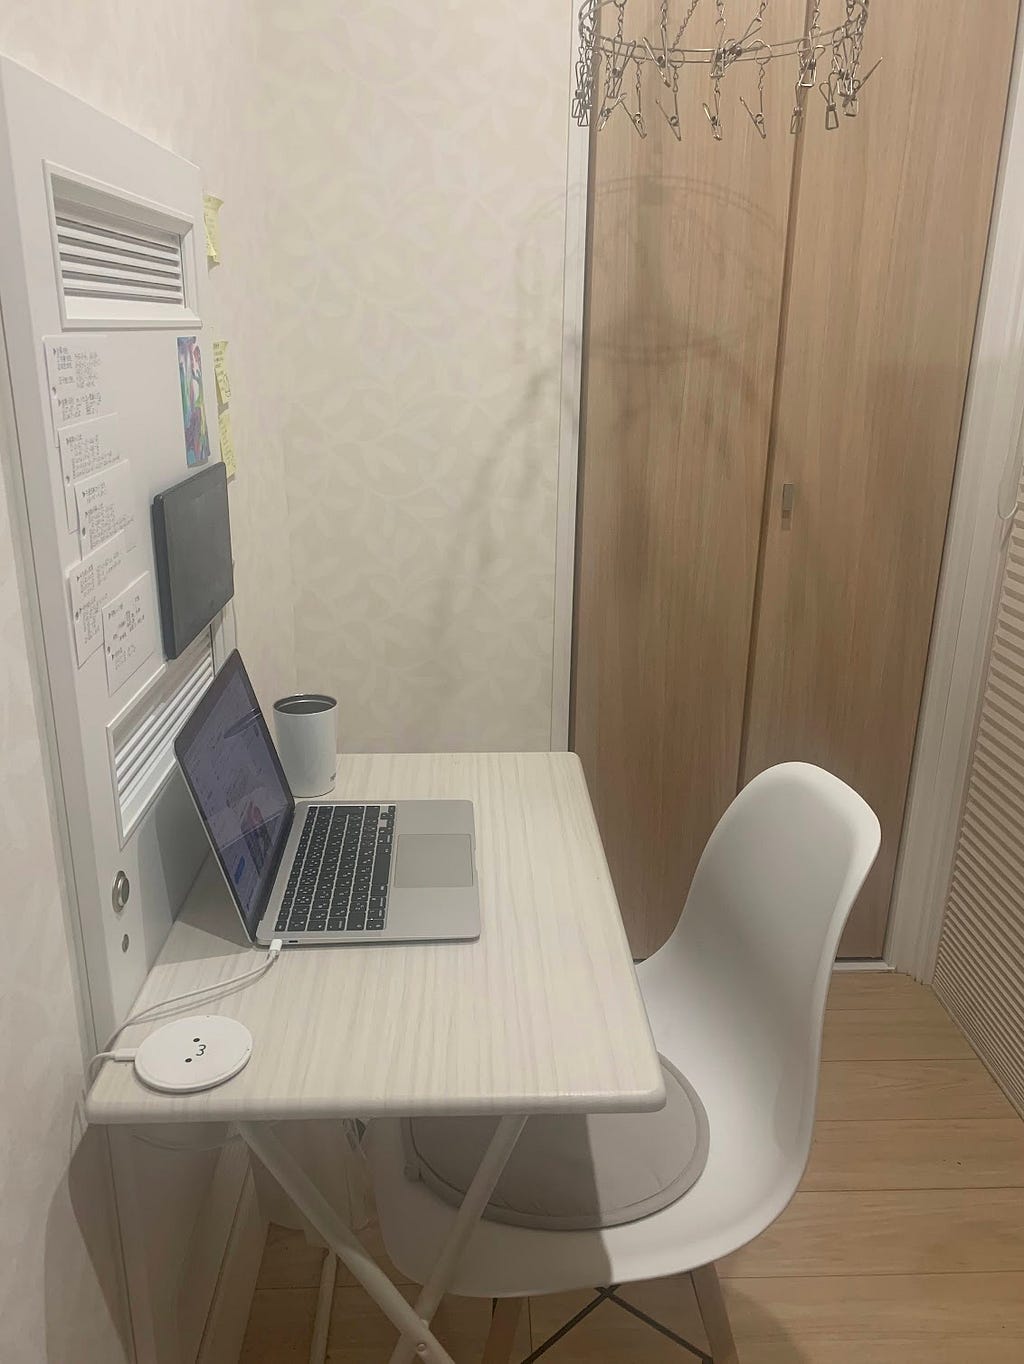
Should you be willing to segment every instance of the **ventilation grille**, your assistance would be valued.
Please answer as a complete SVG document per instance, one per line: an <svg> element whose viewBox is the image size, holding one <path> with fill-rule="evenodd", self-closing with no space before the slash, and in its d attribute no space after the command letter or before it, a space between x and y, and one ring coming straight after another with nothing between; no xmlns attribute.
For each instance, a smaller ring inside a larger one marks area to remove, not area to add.
<svg viewBox="0 0 1024 1364"><path fill-rule="evenodd" d="M57 213L56 224L61 286L65 298L100 300L121 299L182 308L185 300L181 238L174 234L136 228L130 230L98 225L80 218Z"/></svg>
<svg viewBox="0 0 1024 1364"><path fill-rule="evenodd" d="M56 284L64 328L157 328L200 323L194 308L196 288L195 217L46 163Z"/></svg>
<svg viewBox="0 0 1024 1364"><path fill-rule="evenodd" d="M1024 520L1018 515L1009 545L967 793L934 980L935 988L1020 1112L1024 1115Z"/></svg>
<svg viewBox="0 0 1024 1364"><path fill-rule="evenodd" d="M122 847L175 766L173 742L184 722L215 676L211 634L208 629L179 659L169 663L150 690L110 727L109 735L113 783Z"/></svg>

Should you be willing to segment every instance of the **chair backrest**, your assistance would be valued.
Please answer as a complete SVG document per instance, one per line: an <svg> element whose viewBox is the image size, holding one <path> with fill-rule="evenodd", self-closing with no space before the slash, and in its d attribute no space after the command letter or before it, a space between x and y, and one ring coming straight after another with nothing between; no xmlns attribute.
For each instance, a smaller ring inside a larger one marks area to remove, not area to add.
<svg viewBox="0 0 1024 1364"><path fill-rule="evenodd" d="M736 797L712 834L699 863L680 922L660 956L681 987L697 992L725 1059L746 1071L750 1085L761 1090L761 1102L773 1104L777 1140L793 1160L805 1161L812 1128L825 1003L839 941L851 909L877 854L881 838L877 817L859 795L833 775L811 765L791 762L762 772Z"/></svg>

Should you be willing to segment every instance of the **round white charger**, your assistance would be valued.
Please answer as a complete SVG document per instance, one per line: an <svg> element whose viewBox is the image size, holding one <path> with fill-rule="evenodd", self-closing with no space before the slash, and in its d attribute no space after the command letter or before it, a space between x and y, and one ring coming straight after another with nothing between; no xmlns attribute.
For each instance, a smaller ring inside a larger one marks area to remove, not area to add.
<svg viewBox="0 0 1024 1364"><path fill-rule="evenodd" d="M145 1039L139 1047L134 1059L135 1071L141 1081L149 1087L164 1092L193 1092L215 1087L236 1075L246 1066L252 1052L253 1040L248 1028L233 1019L212 1015L197 1015L168 1023Z"/></svg>

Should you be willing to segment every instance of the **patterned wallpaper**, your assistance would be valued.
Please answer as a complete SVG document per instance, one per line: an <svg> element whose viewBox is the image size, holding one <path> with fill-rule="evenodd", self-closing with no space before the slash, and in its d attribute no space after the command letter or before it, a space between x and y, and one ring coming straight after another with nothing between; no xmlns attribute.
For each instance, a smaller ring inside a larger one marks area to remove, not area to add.
<svg viewBox="0 0 1024 1364"><path fill-rule="evenodd" d="M0 1355L5 1364L111 1364L124 1357L115 1323L123 1321L110 1203L108 1164L102 1133L90 1132L81 1144L76 1105L82 1082L82 1048L58 864L47 805L46 757L33 700L24 613L7 513L10 449L4 448L0 511L0 859L5 872L0 918L6 948L0 958L0 1021L7 1044L0 1052ZM207 314L231 344L232 408L240 472L231 494L237 570L239 631L257 685L265 699L292 688L294 675L289 544L283 511L285 496L268 318L251 282L264 274L270 228L254 116L258 37L249 0L176 0L142 5L130 0L4 0L0 8L0 51L201 165L210 188L222 198L222 266L211 272Z"/></svg>
<svg viewBox="0 0 1024 1364"><path fill-rule="evenodd" d="M277 261L268 278L274 295L296 599L295 632L300 686L338 694L342 744L354 750L545 749L550 732L555 519L572 0L522 0L514 9L470 0L425 4L399 0L297 0L267 9L267 43L274 56L265 114L272 187L280 188Z"/></svg>
<svg viewBox="0 0 1024 1364"><path fill-rule="evenodd" d="M76 1105L81 1089L82 1065L78 1005L67 940L58 857L51 833L51 816L8 509L8 443L0 430L5 479L0 486L0 792L0 866L4 867L0 912L4 949L0 956L0 1152L0 1354L4 1364L32 1364L77 1359L87 1364L112 1364L123 1357L115 1323L122 1321L108 1164L103 1143L91 1138L79 1146L69 1168L69 1155L81 1134ZM89 1196L87 1210L73 1196L73 1188Z"/></svg>
<svg viewBox="0 0 1024 1364"><path fill-rule="evenodd" d="M567 109L572 2L522 0L510 25L506 8L459 0L424 5L407 0L297 0L288 7L265 0L88 0L5 0L0 10L0 51L201 165L208 187L222 198L222 266L211 272L207 314L231 346L232 410L240 475L231 490L240 642L264 702L300 684L340 695L342 742L353 748L547 748L549 734ZM0 1023L9 1042L0 1055L0 1261L0 1356L6 1364L116 1364L122 1319L105 1150L97 1133L77 1143L83 1047L26 628L6 500L11 494L10 448L4 448L0 498L0 856L6 886L1 904Z"/></svg>
<svg viewBox="0 0 1024 1364"><path fill-rule="evenodd" d="M261 158L260 97L261 27L253 0L229 0L211 6L198 0L137 4L129 0L5 0L0 10L0 51L202 167L206 185L225 202L221 214L222 264L208 272L207 314L214 333L229 339L233 422L240 476L231 486L232 526L237 575L236 609L247 662L262 699L270 700L293 687L292 593L277 382L277 357L267 303L259 288L271 258L269 198Z"/></svg>

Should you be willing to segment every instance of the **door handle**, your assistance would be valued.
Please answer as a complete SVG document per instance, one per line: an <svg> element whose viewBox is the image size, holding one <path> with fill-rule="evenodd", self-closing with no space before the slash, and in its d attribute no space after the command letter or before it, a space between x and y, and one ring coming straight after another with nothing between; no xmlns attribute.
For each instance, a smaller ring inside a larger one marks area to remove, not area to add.
<svg viewBox="0 0 1024 1364"><path fill-rule="evenodd" d="M787 530L791 528L796 496L796 488L794 483L784 483L782 487L781 506L782 529Z"/></svg>

